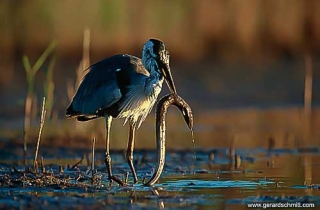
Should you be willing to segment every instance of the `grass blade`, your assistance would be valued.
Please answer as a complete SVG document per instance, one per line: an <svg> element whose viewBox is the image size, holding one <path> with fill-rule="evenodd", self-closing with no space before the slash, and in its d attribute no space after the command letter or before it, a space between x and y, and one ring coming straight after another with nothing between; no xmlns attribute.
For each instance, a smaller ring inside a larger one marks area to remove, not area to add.
<svg viewBox="0 0 320 210"><path fill-rule="evenodd" d="M57 41L53 40L43 53L38 59L34 65L32 69L33 69L33 73L36 73L40 68L43 64L47 58L53 50L57 44Z"/></svg>
<svg viewBox="0 0 320 210"><path fill-rule="evenodd" d="M23 59L23 65L27 73L29 73L31 70L31 65L29 60L27 56L25 55L24 54L22 61Z"/></svg>

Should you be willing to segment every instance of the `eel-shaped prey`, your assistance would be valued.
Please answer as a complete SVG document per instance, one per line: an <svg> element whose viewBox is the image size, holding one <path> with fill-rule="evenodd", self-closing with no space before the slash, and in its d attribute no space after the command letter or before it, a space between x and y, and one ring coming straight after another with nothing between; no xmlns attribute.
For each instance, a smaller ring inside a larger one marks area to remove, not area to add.
<svg viewBox="0 0 320 210"><path fill-rule="evenodd" d="M164 165L165 161L165 136L166 124L165 122L167 110L171 104L177 107L181 112L184 118L184 119L190 130L192 130L193 126L193 116L192 111L189 105L180 97L176 94L169 94L161 98L161 99L158 103L156 109L156 132L157 154L157 165L153 175L150 180L146 183L143 185L149 186L154 184L159 178L163 170Z"/></svg>

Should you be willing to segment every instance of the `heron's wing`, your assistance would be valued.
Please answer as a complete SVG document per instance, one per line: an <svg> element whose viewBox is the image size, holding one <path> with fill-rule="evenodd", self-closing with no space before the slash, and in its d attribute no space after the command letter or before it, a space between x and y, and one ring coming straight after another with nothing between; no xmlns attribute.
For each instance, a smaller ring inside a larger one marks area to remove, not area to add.
<svg viewBox="0 0 320 210"><path fill-rule="evenodd" d="M67 115L71 116L88 115L88 116L92 115L94 116L99 110L110 106L118 101L122 96L122 95L117 79L117 72L122 69L126 69L130 62L130 58L118 55L98 62L89 67L87 74L83 78L81 82L70 106L67 111Z"/></svg>

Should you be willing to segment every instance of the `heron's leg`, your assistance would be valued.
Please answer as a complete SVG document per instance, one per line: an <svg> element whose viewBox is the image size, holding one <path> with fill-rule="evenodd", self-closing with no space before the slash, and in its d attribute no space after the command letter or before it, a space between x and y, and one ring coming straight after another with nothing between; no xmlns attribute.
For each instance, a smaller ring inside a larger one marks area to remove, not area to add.
<svg viewBox="0 0 320 210"><path fill-rule="evenodd" d="M105 161L106 166L108 173L108 178L112 183L112 178L111 180L112 174L111 160L110 151L110 130L111 126L112 118L111 116L105 115L106 125L106 138L105 142L106 146Z"/></svg>
<svg viewBox="0 0 320 210"><path fill-rule="evenodd" d="M135 133L136 129L135 125L131 125L130 123L129 139L127 149L127 161L129 165L134 179L134 183L136 183L138 181L135 169L133 163L133 154L135 137Z"/></svg>

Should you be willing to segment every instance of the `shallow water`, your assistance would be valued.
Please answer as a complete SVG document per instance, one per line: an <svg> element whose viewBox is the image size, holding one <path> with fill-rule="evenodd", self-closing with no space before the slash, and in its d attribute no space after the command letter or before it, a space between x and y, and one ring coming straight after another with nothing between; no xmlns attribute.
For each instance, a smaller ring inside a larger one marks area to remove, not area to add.
<svg viewBox="0 0 320 210"><path fill-rule="evenodd" d="M17 156L17 152L7 150L1 155L0 176L0 208L35 208L39 209L56 208L69 208L112 209L133 208L137 209L174 208L182 208L195 209L199 208L222 209L247 209L248 204L258 202L265 205L270 202L310 203L320 207L320 151L316 148L304 150L290 149L275 149L270 151L263 149L235 149L231 156L228 148L182 151L167 151L165 170L158 182L152 187L145 187L141 183L151 177L156 158L154 151L144 150L135 151L135 165L140 183L133 185L131 176L129 176L128 186L120 187L115 183L109 187L103 161L103 150L96 151L96 171L95 176L99 177L99 181L91 183L90 155L77 166L71 167L83 156L91 151L42 148L45 169L67 183L41 185L28 180L23 183L19 182L18 172L24 172L25 168L17 161L22 157ZM123 180L129 168L126 163L122 151L113 151L112 156L114 174ZM63 168L63 172L59 172L59 166ZM10 177L11 184L5 181ZM37 176L31 174L23 176Z"/></svg>

